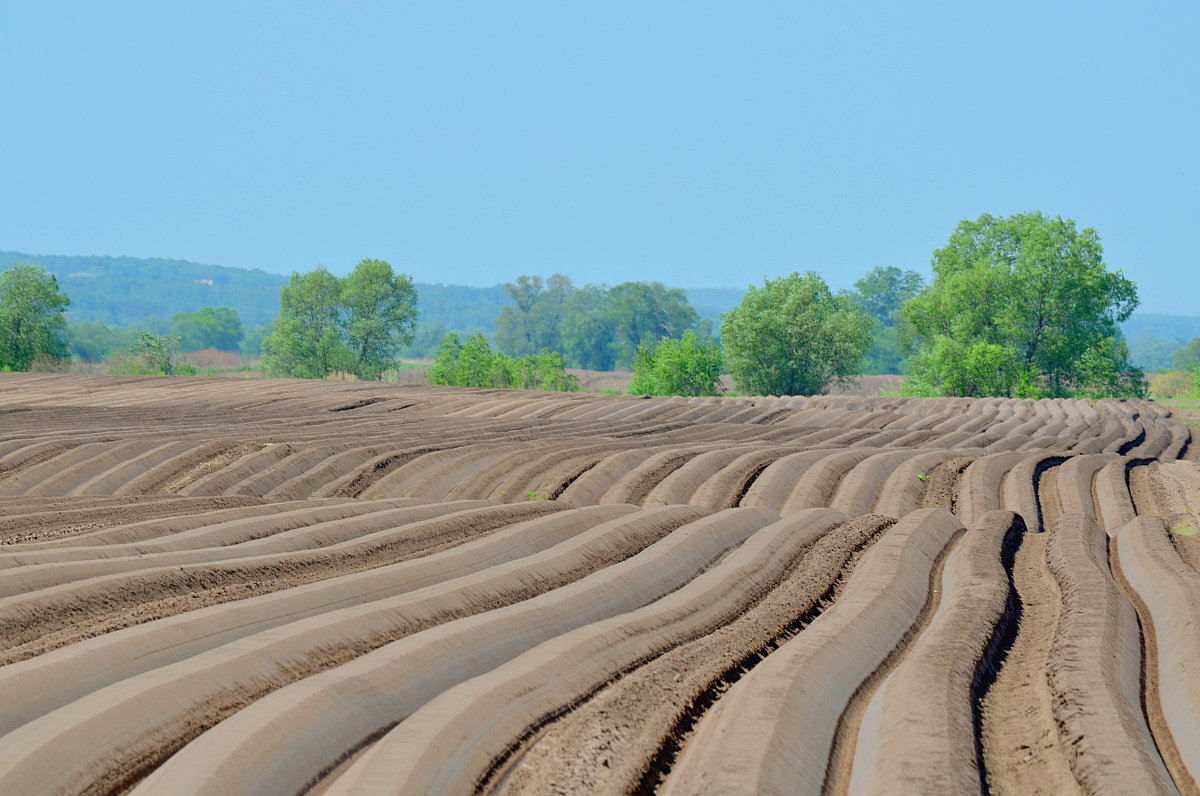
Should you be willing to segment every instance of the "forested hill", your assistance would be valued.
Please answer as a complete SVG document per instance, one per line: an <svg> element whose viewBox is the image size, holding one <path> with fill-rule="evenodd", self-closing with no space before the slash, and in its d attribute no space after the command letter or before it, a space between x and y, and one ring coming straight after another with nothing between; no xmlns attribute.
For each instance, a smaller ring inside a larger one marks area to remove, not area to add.
<svg viewBox="0 0 1200 796"><path fill-rule="evenodd" d="M55 275L71 302L67 315L73 321L100 321L111 326L137 325L153 315L169 320L175 313L194 312L206 306L227 306L236 310L244 327L248 328L268 323L278 314L280 288L288 278L260 270L201 264L183 260L103 256L42 255L0 251L0 272L18 262L42 266ZM490 335L501 307L510 302L503 285L484 287L416 283L421 324L462 331L479 329ZM719 314L737 305L744 291L734 289L688 289L689 299L701 317L716 319Z"/></svg>
<svg viewBox="0 0 1200 796"><path fill-rule="evenodd" d="M44 267L56 276L71 301L67 316L73 321L101 321L110 326L137 326L153 315L168 320L176 313L193 312L207 306L227 306L236 310L245 329L269 323L278 313L279 289L288 278L260 270L201 264L182 260L103 256L40 255L6 251L0 253L0 272L19 261ZM421 325L459 331L479 329L490 335L500 308L509 302L503 285L480 287L417 283ZM1200 336L1200 316L1136 313L1123 326L1135 363L1148 368L1170 367L1170 354L1191 338ZM686 288L688 298L701 318L713 319L740 303L744 290L732 288Z"/></svg>
<svg viewBox="0 0 1200 796"><path fill-rule="evenodd" d="M102 256L35 255L17 252L0 252L0 271L18 262L42 266L55 275L62 289L72 301L67 314L72 321L98 321L115 326L138 324L151 315L169 319L174 313L193 312L207 306L228 306L236 310L243 325L251 327L268 323L278 314L280 288L287 278L263 271L202 264L181 260Z"/></svg>
<svg viewBox="0 0 1200 796"><path fill-rule="evenodd" d="M169 320L175 313L194 312L206 306L227 306L236 310L244 328L268 324L279 312L279 288L287 282L287 277L260 270L201 264L183 260L103 256L40 255L6 251L0 253L0 272L19 262L42 266L55 275L71 302L67 312L71 321L100 321L111 326L137 325L152 315ZM503 285L484 288L417 283L422 324L441 324L448 329L483 329L490 333L494 319L507 299Z"/></svg>

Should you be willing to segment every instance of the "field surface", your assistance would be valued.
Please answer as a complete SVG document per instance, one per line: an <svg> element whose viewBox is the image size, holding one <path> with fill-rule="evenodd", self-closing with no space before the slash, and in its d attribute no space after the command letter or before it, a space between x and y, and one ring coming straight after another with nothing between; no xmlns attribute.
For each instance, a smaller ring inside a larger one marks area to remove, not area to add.
<svg viewBox="0 0 1200 796"><path fill-rule="evenodd" d="M1200 451L1188 426L1155 402L835 397L693 399L497 391L355 383L0 374L0 793L275 794L856 793L1200 793Z"/></svg>

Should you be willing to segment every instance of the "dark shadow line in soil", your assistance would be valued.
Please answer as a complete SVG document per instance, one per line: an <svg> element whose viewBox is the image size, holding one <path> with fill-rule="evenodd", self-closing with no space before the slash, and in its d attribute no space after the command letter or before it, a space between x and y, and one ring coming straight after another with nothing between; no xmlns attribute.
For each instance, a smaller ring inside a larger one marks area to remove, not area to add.
<svg viewBox="0 0 1200 796"><path fill-rule="evenodd" d="M982 707L988 693L995 682L1017 637L1023 612L1023 604L1015 584L1014 571L1016 554L1028 531L1020 514L1014 514L1014 518L1001 546L1001 562L1005 572L1008 589L1008 596L1004 610L995 627L983 654L976 665L971 687L971 705L974 745L981 792L985 796L990 792L984 752Z"/></svg>

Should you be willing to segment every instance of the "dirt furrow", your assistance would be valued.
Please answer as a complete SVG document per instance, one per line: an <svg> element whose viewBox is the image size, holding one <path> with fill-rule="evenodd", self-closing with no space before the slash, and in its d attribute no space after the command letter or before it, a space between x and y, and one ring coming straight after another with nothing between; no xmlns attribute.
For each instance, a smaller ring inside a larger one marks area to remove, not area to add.
<svg viewBox="0 0 1200 796"><path fill-rule="evenodd" d="M769 513L732 510L687 524L640 553L571 584L517 604L434 627L388 645L344 665L268 695L196 739L153 772L142 786L144 793L168 785L176 794L244 791L250 786L272 792L295 792L368 735L408 715L446 689L497 666L541 642L587 624L634 609L676 590L773 519ZM290 729L285 739L274 730L281 721ZM457 662L454 666L443 665L449 655Z"/></svg>
<svg viewBox="0 0 1200 796"><path fill-rule="evenodd" d="M4 644L0 664L22 660L75 641L209 605L230 602L356 571L371 569L440 550L476 536L537 515L565 509L557 504L540 502L495 507L465 512L440 520L422 522L396 533L385 532L317 551L264 556L225 564L204 564L174 567L106 578L103 583L87 582L85 586L70 585L42 590L37 600L10 598L0 601L0 638Z"/></svg>
<svg viewBox="0 0 1200 796"><path fill-rule="evenodd" d="M1150 733L1142 706L1142 645L1135 610L1115 582L1109 568L1106 533L1090 518L1068 515L1055 524L1048 543L1048 564L1062 595L1063 606L1050 652L1047 670L1054 699L1051 706L1066 759L1077 782L1088 792L1109 789L1119 793L1171 793L1175 789Z"/></svg>
<svg viewBox="0 0 1200 796"><path fill-rule="evenodd" d="M861 721L846 791L854 794L892 792L930 794L959 794L983 791L986 780L977 737L977 710L980 698L991 684L1013 626L1015 601L1010 582L1013 558L1026 527L1015 513L1001 511L988 514L979 527L971 529L947 558L941 580L942 597L926 631L917 637L907 654L872 696Z"/></svg>
<svg viewBox="0 0 1200 796"><path fill-rule="evenodd" d="M802 553L845 518L832 512L815 512L798 519L779 520L759 530L726 557L680 589L640 609L583 627L544 643L492 671L450 689L414 713L376 743L361 760L344 772L328 793L423 792L469 792L478 788L520 742L557 716L563 715L613 680L661 656L664 652L716 630L746 611L783 578Z"/></svg>
<svg viewBox="0 0 1200 796"><path fill-rule="evenodd" d="M950 513L930 508L905 517L868 551L849 578L844 592L831 608L732 687L703 718L664 783L663 793L743 793L795 791L818 792L825 783L842 714L860 687L904 639L929 605L930 578L944 549L964 530Z"/></svg>

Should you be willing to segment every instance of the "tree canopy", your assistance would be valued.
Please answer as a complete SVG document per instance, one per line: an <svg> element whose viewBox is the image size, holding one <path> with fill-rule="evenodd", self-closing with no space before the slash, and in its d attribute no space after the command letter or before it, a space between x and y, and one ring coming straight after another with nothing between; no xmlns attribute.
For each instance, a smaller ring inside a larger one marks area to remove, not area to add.
<svg viewBox="0 0 1200 796"><path fill-rule="evenodd" d="M668 289L660 282L626 282L613 286L589 284L576 289L567 277L556 273L544 281L538 276L523 276L505 286L512 303L502 309L495 323L495 341L502 352L515 356L547 349L562 351L572 366L598 370L610 370L632 367L637 346L666 337L678 337L686 331L698 329L698 315L682 289Z"/></svg>
<svg viewBox="0 0 1200 796"><path fill-rule="evenodd" d="M0 370L28 370L37 359L58 360L65 359L68 355L65 337L66 323L64 313L71 300L60 290L56 278L42 267L24 264L17 264L0 274Z"/></svg>
<svg viewBox="0 0 1200 796"><path fill-rule="evenodd" d="M398 348L413 339L417 294L408 275L394 273L390 264L381 260L363 259L347 277L339 278L322 266L304 274L294 273L280 292L280 315L274 324L272 333L263 340L264 363L269 373L307 378L321 378L338 371L350 372L363 379L378 379Z"/></svg>
<svg viewBox="0 0 1200 796"><path fill-rule="evenodd" d="M917 272L896 267L876 267L854 283L854 289L844 293L851 303L865 312L872 318L872 344L864 360L863 373L900 373L904 355L900 326L903 305L920 291L924 282L923 277Z"/></svg>
<svg viewBox="0 0 1200 796"><path fill-rule="evenodd" d="M172 316L170 334L179 338L181 351L191 351L212 348L224 351L238 351L243 337L243 329L236 310L223 306L218 308L206 307L192 313L179 313Z"/></svg>
<svg viewBox="0 0 1200 796"><path fill-rule="evenodd" d="M959 223L946 246L933 252L934 282L905 305L903 312L915 351L904 389L911 394L976 396L980 395L1039 396L1142 394L1144 379L1128 362L1128 351L1116 325L1128 318L1137 304L1136 286L1118 271L1110 271L1103 261L1099 236L1093 228L1077 231L1075 222L1033 211L1002 218L986 215Z"/></svg>
<svg viewBox="0 0 1200 796"><path fill-rule="evenodd" d="M852 306L846 296L834 296L825 282L817 273L810 271L803 276L795 272L788 276L766 281L760 289L750 285L740 305L722 316L721 333L726 362L737 390L750 394L809 395L821 393L832 383L850 383L860 371L860 363L871 343L870 331L873 320L864 312Z"/></svg>
<svg viewBox="0 0 1200 796"><path fill-rule="evenodd" d="M1180 369L1190 368L1197 363L1200 363L1200 337L1196 337L1191 340L1185 345L1174 352L1172 362L1175 368Z"/></svg>
<svg viewBox="0 0 1200 796"><path fill-rule="evenodd" d="M522 275L513 283L507 283L505 287L508 298L514 303L502 307L495 321L495 340L498 348L504 353L517 357L535 353L544 349L561 350L561 327L565 302L573 289L570 278L560 274L554 274L544 280L539 276Z"/></svg>

